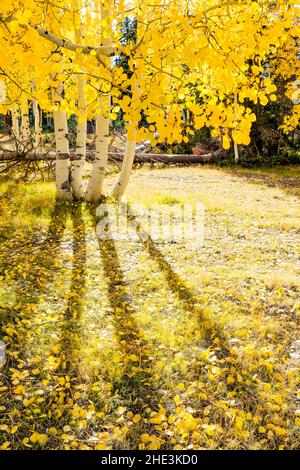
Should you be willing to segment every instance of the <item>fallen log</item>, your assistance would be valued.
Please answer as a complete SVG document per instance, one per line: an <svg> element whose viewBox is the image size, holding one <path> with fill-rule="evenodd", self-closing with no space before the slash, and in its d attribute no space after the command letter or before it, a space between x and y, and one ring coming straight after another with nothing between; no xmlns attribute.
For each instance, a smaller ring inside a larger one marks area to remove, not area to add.
<svg viewBox="0 0 300 470"><path fill-rule="evenodd" d="M157 162L174 164L177 163L205 163L211 161L211 154L202 155L184 154L136 154L135 157L134 162L139 163L152 163ZM122 155L121 161L123 157Z"/></svg>
<svg viewBox="0 0 300 470"><path fill-rule="evenodd" d="M190 164L195 163L205 163L211 161L211 154L200 155L172 154L136 153L134 161L136 163L188 163ZM50 151L43 153L33 153L29 152L25 154L19 154L14 151L6 151L1 153L0 154L0 163L18 161L18 162L41 161L48 161L55 160L56 156L55 151ZM122 162L123 158L123 153L109 152L109 161L114 162ZM92 162L94 159L94 152L87 152L86 160ZM70 159L75 160L75 152L70 152Z"/></svg>

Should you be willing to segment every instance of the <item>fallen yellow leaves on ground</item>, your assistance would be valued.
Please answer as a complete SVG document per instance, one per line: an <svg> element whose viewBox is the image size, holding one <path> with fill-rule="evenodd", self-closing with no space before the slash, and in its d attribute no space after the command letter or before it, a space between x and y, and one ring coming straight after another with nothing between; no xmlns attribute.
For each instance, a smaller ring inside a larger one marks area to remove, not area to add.
<svg viewBox="0 0 300 470"><path fill-rule="evenodd" d="M296 196L281 189L245 182L244 177L212 169L176 168L138 171L127 196L147 205L149 196L141 189L148 185L157 201L202 201L205 205L207 238L204 247L194 248L183 243L171 244L158 243L152 248L136 241L127 243L121 241L101 243L97 240L89 206L78 204L55 205L53 184L38 215L32 208L32 199L49 187L49 183L29 184L22 189L24 195L13 193L2 198L5 209L0 221L1 339L5 341L8 361L0 371L0 449L118 449L123 448L156 449L295 449L299 443L299 369L292 345L298 336L299 302L299 284L283 282L282 276L273 276L273 267L280 266L281 272L299 272L299 227L295 226L300 203ZM280 219L290 216L294 222L281 228ZM178 186L181 181L188 189L184 194ZM240 193L240 202L236 204L236 192ZM7 182L0 189L4 195Z"/></svg>

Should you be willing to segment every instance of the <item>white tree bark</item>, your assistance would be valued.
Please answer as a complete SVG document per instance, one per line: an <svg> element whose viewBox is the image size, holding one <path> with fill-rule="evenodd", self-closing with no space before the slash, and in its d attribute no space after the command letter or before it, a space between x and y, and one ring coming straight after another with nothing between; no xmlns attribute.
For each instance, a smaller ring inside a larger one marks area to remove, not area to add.
<svg viewBox="0 0 300 470"><path fill-rule="evenodd" d="M31 135L29 117L29 113L28 102L22 104L21 126L22 132L22 140L24 145L28 145L30 143L31 139Z"/></svg>
<svg viewBox="0 0 300 470"><path fill-rule="evenodd" d="M12 131L15 138L15 139L19 140L20 138L20 133L18 115L18 110L16 105L15 105L11 108L12 122Z"/></svg>
<svg viewBox="0 0 300 470"><path fill-rule="evenodd" d="M36 150L40 149L42 141L42 136L41 117L41 112L39 108L38 103L35 99L33 102L34 124L35 130L35 146Z"/></svg>
<svg viewBox="0 0 300 470"><path fill-rule="evenodd" d="M239 157L238 146L234 141L234 150L235 162L238 162L239 161Z"/></svg>
<svg viewBox="0 0 300 470"><path fill-rule="evenodd" d="M127 131L127 139L124 156L120 173L118 179L113 188L112 193L112 197L121 197L124 193L128 185L132 171L136 148L137 132L139 120L140 112L138 104L140 102L142 95L142 91L140 87L142 80L142 70L139 69L138 60L136 60L134 65L135 69L132 78L133 81L131 89L132 93L130 108L131 117L129 120ZM136 33L138 36L138 16L137 19L137 29Z"/></svg>
<svg viewBox="0 0 300 470"><path fill-rule="evenodd" d="M112 196L117 197L121 197L124 193L127 187L132 172L132 168L135 154L136 146L136 137L138 125L138 118L135 117L129 121L127 133L127 139L124 156L120 173L117 181L112 191ZM133 86L132 93L131 106L133 114L137 113L138 116L139 114L135 109L136 106L141 97L141 91L139 85L138 78L136 75L135 80Z"/></svg>
<svg viewBox="0 0 300 470"><path fill-rule="evenodd" d="M130 132L133 135L127 139L124 156L120 173L117 181L114 187L112 192L112 196L117 197L121 197L124 193L127 187L132 171L132 167L134 159L136 147L136 140L135 136L136 132L136 128Z"/></svg>
<svg viewBox="0 0 300 470"><path fill-rule="evenodd" d="M71 166L71 185L75 199L80 199L84 196L83 183L83 174L86 156L87 127L86 108L86 101L84 88L86 84L86 80L79 74L77 79L78 95L78 109L79 111L77 121L77 132L76 143L75 160L72 161ZM83 36L83 30L80 16L80 25L75 28L75 38L77 42L82 40ZM80 6L79 2L75 2L76 10L80 12Z"/></svg>
<svg viewBox="0 0 300 470"><path fill-rule="evenodd" d="M97 201L101 197L103 190L103 184L105 176L108 158L108 150L110 138L109 131L110 119L105 115L109 112L111 96L101 94L99 100L100 113L97 117L96 124L96 146L95 159L93 163L92 171L85 195L87 201ZM112 38L107 38L103 35L103 31L101 29L101 43L104 46L109 48L112 44ZM104 8L103 9L103 4L101 1L101 20L108 19L110 11ZM103 59L103 61L107 66L111 65L111 59Z"/></svg>
<svg viewBox="0 0 300 470"><path fill-rule="evenodd" d="M115 46L109 45L111 46L100 45L102 46L85 45L74 43L68 39L61 38L53 34L49 31L41 28L34 24L30 22L27 24L19 23L19 26L26 30L32 28L42 37L46 39L61 48L64 48L71 51L78 51L78 49L81 49L82 53L88 55L93 51L97 52L96 53L96 58L102 63L102 56L107 56L109 57L116 54L117 50ZM3 14L0 13L0 21L4 23L8 23L14 21L18 21L17 18L12 15L6 18L3 18Z"/></svg>
<svg viewBox="0 0 300 470"><path fill-rule="evenodd" d="M91 202L99 200L103 191L103 186L108 158L108 151L110 139L109 132L110 119L104 116L105 111L108 107L110 103L110 96L105 97L100 97L100 103L101 113L97 116L96 125L96 146L95 159L93 163L92 171L86 192L86 200Z"/></svg>
<svg viewBox="0 0 300 470"><path fill-rule="evenodd" d="M74 197L78 199L82 198L84 194L83 187L83 174L86 156L87 123L86 114L86 102L84 92L85 81L80 75L78 78L78 98L79 114L77 122L77 134L76 143L75 160L72 161L71 166L71 184L73 192Z"/></svg>
<svg viewBox="0 0 300 470"><path fill-rule="evenodd" d="M54 124L56 148L56 160L55 164L56 182L57 193L59 198L66 199L72 199L72 195L70 183L70 155L68 135L68 123L66 114L59 109L54 111ZM62 86L61 83L58 89L54 91L55 101L58 107L61 100L60 94L62 90Z"/></svg>
<svg viewBox="0 0 300 470"><path fill-rule="evenodd" d="M237 163L239 160L239 155L238 146L234 141L234 152L235 162ZM237 95L235 92L234 97L234 110L236 113L237 101Z"/></svg>

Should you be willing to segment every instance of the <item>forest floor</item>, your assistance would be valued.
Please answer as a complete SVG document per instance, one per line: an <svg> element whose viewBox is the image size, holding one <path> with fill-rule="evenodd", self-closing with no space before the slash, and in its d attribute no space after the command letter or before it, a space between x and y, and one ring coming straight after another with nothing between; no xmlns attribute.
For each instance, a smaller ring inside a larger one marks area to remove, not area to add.
<svg viewBox="0 0 300 470"><path fill-rule="evenodd" d="M100 240L95 231L95 207L84 203L60 203L55 201L55 188L52 182L22 184L0 183L0 338L6 345L7 361L0 371L0 449L294 449L300 446L300 394L299 383L300 349L299 319L300 309L300 230L299 169L274 171L224 170L202 167L176 167L156 169L142 168L134 172L127 193L129 203L141 203L148 211L153 203L166 206L202 203L205 208L205 243L192 243L188 240L142 239L137 236L129 239Z"/></svg>

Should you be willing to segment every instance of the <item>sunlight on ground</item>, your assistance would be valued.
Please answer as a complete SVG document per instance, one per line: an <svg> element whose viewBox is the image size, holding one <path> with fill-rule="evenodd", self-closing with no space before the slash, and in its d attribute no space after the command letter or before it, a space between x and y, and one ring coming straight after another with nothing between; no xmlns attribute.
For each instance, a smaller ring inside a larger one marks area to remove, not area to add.
<svg viewBox="0 0 300 470"><path fill-rule="evenodd" d="M299 367L295 342L299 337L300 287L299 198L290 192L246 179L244 174L201 168L137 170L129 183L128 198L130 202L167 204L204 202L205 208L205 245L199 247L184 243L125 241L99 241L95 234L95 208L86 204L56 204L54 185L46 183L19 186L1 185L0 319L2 327L1 339L7 344L8 363L1 369L1 443L3 448L139 449L253 449L298 448L300 443Z"/></svg>

